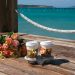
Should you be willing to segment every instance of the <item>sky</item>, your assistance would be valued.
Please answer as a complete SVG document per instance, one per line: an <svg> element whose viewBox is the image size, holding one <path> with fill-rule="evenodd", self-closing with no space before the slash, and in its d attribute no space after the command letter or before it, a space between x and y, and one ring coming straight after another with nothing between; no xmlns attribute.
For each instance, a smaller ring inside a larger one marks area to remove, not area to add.
<svg viewBox="0 0 75 75"><path fill-rule="evenodd" d="M45 5L58 7L68 7L75 6L75 0L18 0L18 4L33 5Z"/></svg>

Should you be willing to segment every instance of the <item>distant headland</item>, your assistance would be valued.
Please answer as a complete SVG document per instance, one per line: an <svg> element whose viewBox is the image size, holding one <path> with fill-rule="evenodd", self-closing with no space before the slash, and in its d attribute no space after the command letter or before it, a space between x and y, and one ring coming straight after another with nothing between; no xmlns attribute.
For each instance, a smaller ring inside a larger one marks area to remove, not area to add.
<svg viewBox="0 0 75 75"><path fill-rule="evenodd" d="M18 6L18 7L22 7L23 9L23 7L32 8L64 8L62 7L56 7L52 6L40 5L25 5L21 4L19 5ZM72 7L63 7L66 8L75 8L75 6L70 6Z"/></svg>
<svg viewBox="0 0 75 75"><path fill-rule="evenodd" d="M47 8L56 8L54 6L50 6L42 5L25 5L21 4L17 6L20 7L27 7L38 8L44 8L42 7Z"/></svg>
<svg viewBox="0 0 75 75"><path fill-rule="evenodd" d="M75 6L71 6L71 8L75 8Z"/></svg>

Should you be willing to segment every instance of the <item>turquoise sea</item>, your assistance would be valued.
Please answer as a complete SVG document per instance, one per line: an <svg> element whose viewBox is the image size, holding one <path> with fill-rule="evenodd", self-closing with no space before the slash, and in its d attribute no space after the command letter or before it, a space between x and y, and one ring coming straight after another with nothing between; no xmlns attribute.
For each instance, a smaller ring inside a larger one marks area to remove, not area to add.
<svg viewBox="0 0 75 75"><path fill-rule="evenodd" d="M60 29L73 30L71 29L75 30L75 8L34 8L27 7L23 8L18 8L18 11L25 15L32 20L36 22L45 26L53 28ZM75 40L75 33L70 34L72 33L64 33L50 32L47 31L36 27L29 23L21 17L18 15L18 32L26 33L29 34L33 34L46 36L59 38L68 39Z"/></svg>

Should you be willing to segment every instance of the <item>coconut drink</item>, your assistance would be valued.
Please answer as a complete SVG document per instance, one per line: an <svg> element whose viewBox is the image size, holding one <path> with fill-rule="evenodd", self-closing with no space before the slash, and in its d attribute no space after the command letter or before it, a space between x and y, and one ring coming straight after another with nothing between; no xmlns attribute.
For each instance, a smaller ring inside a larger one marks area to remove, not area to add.
<svg viewBox="0 0 75 75"><path fill-rule="evenodd" d="M27 54L25 57L26 60L31 61L36 61L36 57L38 52L39 46L39 42L35 41L28 41L30 42L26 42Z"/></svg>
<svg viewBox="0 0 75 75"><path fill-rule="evenodd" d="M40 43L40 49L39 54L42 56L51 56L52 49L53 43L50 41L43 41L41 42Z"/></svg>

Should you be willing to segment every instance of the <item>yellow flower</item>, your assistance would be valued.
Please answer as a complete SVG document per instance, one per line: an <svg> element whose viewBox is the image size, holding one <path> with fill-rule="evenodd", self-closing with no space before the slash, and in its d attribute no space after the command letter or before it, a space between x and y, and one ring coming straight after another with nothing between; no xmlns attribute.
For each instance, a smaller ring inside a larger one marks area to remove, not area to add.
<svg viewBox="0 0 75 75"><path fill-rule="evenodd" d="M18 34L16 33L15 33L11 35L12 40L13 39L17 39L18 38Z"/></svg>

